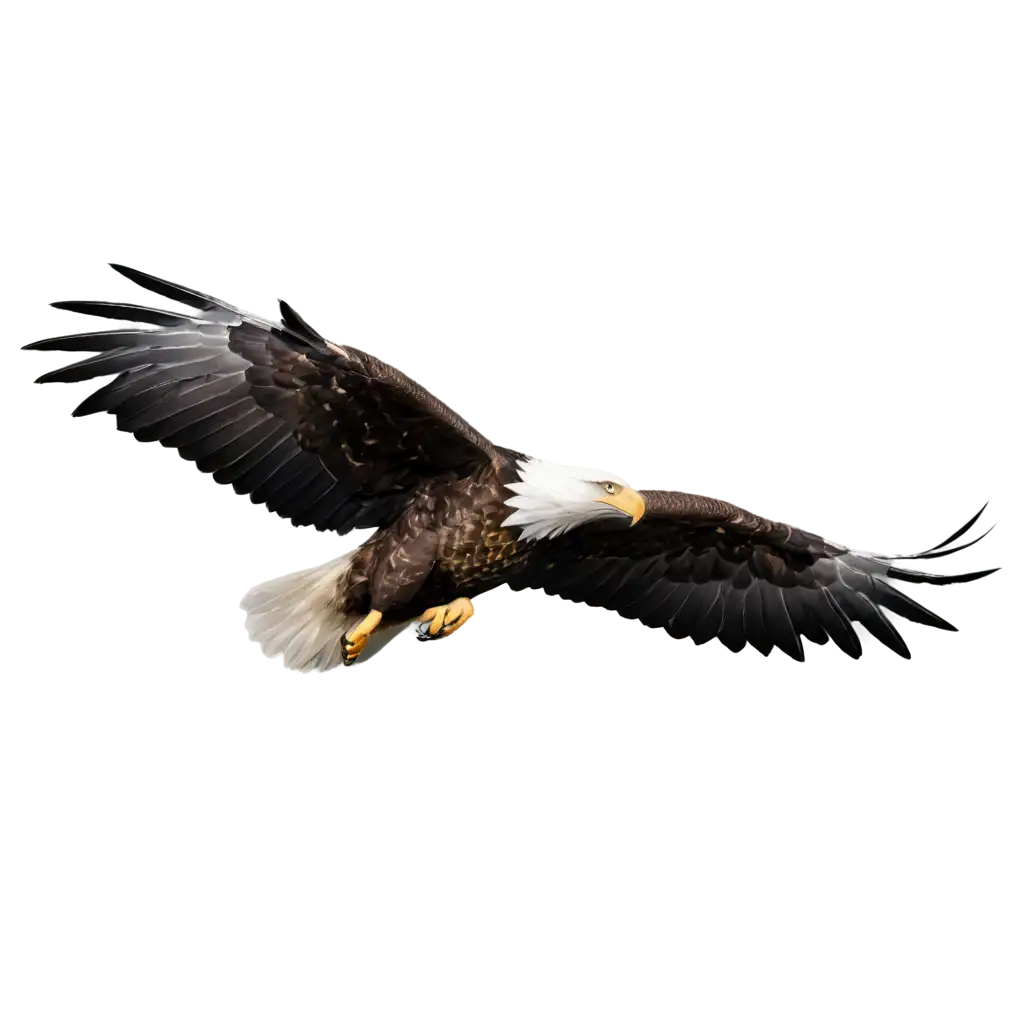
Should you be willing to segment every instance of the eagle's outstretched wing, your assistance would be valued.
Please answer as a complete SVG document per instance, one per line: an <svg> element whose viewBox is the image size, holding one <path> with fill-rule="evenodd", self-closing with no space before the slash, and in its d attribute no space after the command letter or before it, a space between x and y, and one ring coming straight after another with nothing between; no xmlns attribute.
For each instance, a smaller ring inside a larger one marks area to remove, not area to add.
<svg viewBox="0 0 1024 1024"><path fill-rule="evenodd" d="M119 429L175 449L203 471L296 524L341 532L388 522L405 504L411 491L426 478L447 471L463 472L469 467L498 457L493 446L447 406L392 367L357 349L328 342L282 302L280 324L247 314L218 299L115 264L114 269L149 290L189 307L196 312L172 312L119 303L58 301L57 308L150 326L51 338L28 345L30 349L99 353L39 378L39 382L86 380L116 374L115 379L88 397L73 414L114 413Z"/></svg>
<svg viewBox="0 0 1024 1024"><path fill-rule="evenodd" d="M690 636L697 645L716 638L736 653L748 643L766 657L775 646L796 660L804 660L801 636L821 645L831 639L848 656L859 658L862 646L851 623L859 622L882 643L906 659L911 656L907 646L884 612L891 611L911 620L951 631L956 628L891 586L889 581L938 584L965 582L988 576L995 568L948 577L895 567L894 559L933 559L968 547L977 540L951 547L979 519L980 512L939 546L914 555L888 557L855 551L786 525L763 519L725 502L677 492L645 491L646 515L635 527L625 527L602 520L537 544L521 573L509 583L513 589L540 588L549 594L610 609L679 638Z"/></svg>

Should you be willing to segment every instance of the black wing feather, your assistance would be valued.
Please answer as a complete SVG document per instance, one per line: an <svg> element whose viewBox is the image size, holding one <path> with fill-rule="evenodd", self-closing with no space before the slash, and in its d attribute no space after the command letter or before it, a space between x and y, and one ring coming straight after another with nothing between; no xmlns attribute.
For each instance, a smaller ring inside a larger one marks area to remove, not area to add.
<svg viewBox="0 0 1024 1024"><path fill-rule="evenodd" d="M910 658L908 647L884 611L940 629L953 630L954 626L890 585L889 580L937 585L981 579L995 569L944 576L900 568L890 558L854 551L807 532L755 516L725 502L670 492L644 492L648 514L630 530L602 520L540 543L510 585L515 589L542 588L548 593L604 607L680 638L688 636L698 645L717 637L730 651L739 652L748 644L766 657L776 646L795 661L805 660L802 637L818 645L831 641L852 659L861 657L862 645L854 624L860 622L869 633L901 657ZM974 541L949 549L978 520L977 515L939 547L918 557L938 557L969 547Z"/></svg>
<svg viewBox="0 0 1024 1024"><path fill-rule="evenodd" d="M305 338L320 341L326 340L301 317L287 302L280 300L279 304L282 325L287 329Z"/></svg>
<svg viewBox="0 0 1024 1024"><path fill-rule="evenodd" d="M745 589L731 587L724 593L723 602L722 624L718 634L719 641L731 651L737 653L745 647L747 642L744 620L744 606L746 594Z"/></svg>
<svg viewBox="0 0 1024 1024"><path fill-rule="evenodd" d="M123 321L154 324L163 327L184 327L193 325L193 319L187 315L131 304L103 302L99 301L59 301L50 304L53 308Z"/></svg>
<svg viewBox="0 0 1024 1024"><path fill-rule="evenodd" d="M773 642L765 623L762 604L762 585L760 580L754 582L745 591L743 610L743 628L747 639L751 646L765 657L769 655L773 647Z"/></svg>
<svg viewBox="0 0 1024 1024"><path fill-rule="evenodd" d="M155 327L111 330L46 339L25 347L33 350L97 353L39 377L39 383L74 382L116 375L76 407L76 417L104 411L116 416L119 429L175 449L215 479L299 524L340 531L387 522L401 510L418 487L438 473L467 470L489 460L496 462L505 457L448 407L392 367L357 349L332 345L283 302L281 324L256 318L214 297L114 263L113 269L142 287L190 308L187 314L117 302L74 301L54 303L58 309Z"/></svg>

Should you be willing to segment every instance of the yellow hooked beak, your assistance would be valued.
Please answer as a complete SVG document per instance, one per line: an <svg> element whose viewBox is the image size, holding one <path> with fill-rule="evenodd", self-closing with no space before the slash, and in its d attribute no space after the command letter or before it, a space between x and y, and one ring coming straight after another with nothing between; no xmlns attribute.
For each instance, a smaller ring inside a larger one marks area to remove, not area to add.
<svg viewBox="0 0 1024 1024"><path fill-rule="evenodd" d="M645 513L645 502L641 495L630 487L624 487L615 493L596 499L621 511L631 518L631 526L635 525Z"/></svg>

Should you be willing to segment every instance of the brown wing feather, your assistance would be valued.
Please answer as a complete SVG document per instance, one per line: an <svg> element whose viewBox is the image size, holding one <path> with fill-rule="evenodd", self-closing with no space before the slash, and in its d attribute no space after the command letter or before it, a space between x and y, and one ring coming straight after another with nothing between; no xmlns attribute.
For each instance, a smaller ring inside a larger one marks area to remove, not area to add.
<svg viewBox="0 0 1024 1024"><path fill-rule="evenodd" d="M775 646L796 660L805 660L801 636L821 645L831 640L849 657L861 657L861 645L852 623L859 622L888 648L909 659L911 652L884 612L891 611L914 621L949 630L956 628L892 587L886 579L933 583L966 582L989 574L995 569L955 576L937 576L896 568L891 559L852 550L786 524L759 517L725 501L677 492L643 491L648 512L635 527L602 520L537 544L521 572L510 583L513 589L536 588L567 599L604 607L680 638L690 636L698 645L717 637L730 651L739 651L748 643L766 657Z"/></svg>
<svg viewBox="0 0 1024 1024"><path fill-rule="evenodd" d="M474 465L498 457L491 444L440 401L392 367L355 348L327 343L303 343L288 333L246 322L230 330L230 348L251 364L244 373L257 404L290 425L301 448L316 453L335 477L345 477L374 494L410 491L427 478L448 471L463 473Z"/></svg>

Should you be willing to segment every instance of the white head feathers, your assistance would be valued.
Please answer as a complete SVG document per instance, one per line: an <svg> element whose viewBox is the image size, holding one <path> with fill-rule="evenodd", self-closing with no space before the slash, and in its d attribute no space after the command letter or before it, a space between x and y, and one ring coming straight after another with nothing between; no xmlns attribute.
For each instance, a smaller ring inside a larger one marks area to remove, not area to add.
<svg viewBox="0 0 1024 1024"><path fill-rule="evenodd" d="M507 486L515 495L504 503L515 510L504 522L503 526L518 526L522 528L522 540L536 540L557 536L575 527L600 518L622 516L621 510L601 501L607 495L606 484L621 488L629 486L618 477L601 470L565 466L534 459L518 461L520 481Z"/></svg>

